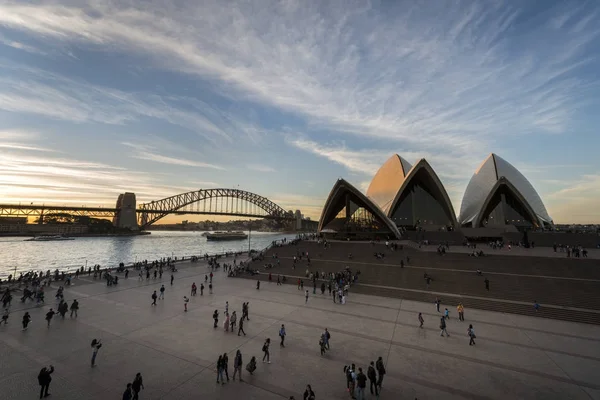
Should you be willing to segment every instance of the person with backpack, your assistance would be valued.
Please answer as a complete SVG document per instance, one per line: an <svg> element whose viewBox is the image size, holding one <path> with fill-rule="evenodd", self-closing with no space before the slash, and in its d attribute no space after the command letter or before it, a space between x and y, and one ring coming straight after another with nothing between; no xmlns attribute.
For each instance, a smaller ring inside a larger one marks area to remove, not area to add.
<svg viewBox="0 0 600 400"><path fill-rule="evenodd" d="M52 379L51 375L54 371L54 367L51 365L48 367L43 367L40 371L38 375L38 382L40 386L40 399L46 397L50 395L48 392L50 383Z"/></svg>
<svg viewBox="0 0 600 400"><path fill-rule="evenodd" d="M236 374L238 374L240 383L241 382L243 382L242 377L242 371L241 373L243 363L242 360L242 355L239 349L238 349L236 353L236 355L234 359L234 368L233 381L235 381Z"/></svg>
<svg viewBox="0 0 600 400"><path fill-rule="evenodd" d="M472 324L470 324L468 329L467 331L468 335L470 338L469 345L475 345L475 341L474 340L476 337Z"/></svg>
<svg viewBox="0 0 600 400"><path fill-rule="evenodd" d="M285 347L284 342L284 338L285 340L286 333L285 329L284 324L282 324L279 332L280 339L281 337L280 347Z"/></svg>
<svg viewBox="0 0 600 400"><path fill-rule="evenodd" d="M91 366L94 367L95 365L95 360L98 352L102 345L101 341L96 339L93 339L91 343L91 347L93 348L93 353L91 361Z"/></svg>
<svg viewBox="0 0 600 400"><path fill-rule="evenodd" d="M267 338L264 344L263 345L262 350L264 354L263 357L263 361L264 363L266 359L266 362L270 364L270 355L269 350L270 342L270 338Z"/></svg>
<svg viewBox="0 0 600 400"><path fill-rule="evenodd" d="M371 361L369 367L368 366L367 376L369 380L370 384L370 389L371 395L375 394L377 396L379 395L378 390L377 380L377 376L376 371L374 365L375 365L374 361ZM375 388L375 393L374 393L373 388Z"/></svg>

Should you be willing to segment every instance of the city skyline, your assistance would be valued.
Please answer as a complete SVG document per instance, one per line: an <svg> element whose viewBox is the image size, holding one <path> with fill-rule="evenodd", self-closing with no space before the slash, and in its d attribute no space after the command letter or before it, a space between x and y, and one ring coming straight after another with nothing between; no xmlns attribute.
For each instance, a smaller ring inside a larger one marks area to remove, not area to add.
<svg viewBox="0 0 600 400"><path fill-rule="evenodd" d="M598 116L600 77L600 6L592 2L543 2L544 6L514 1L459 1L432 8L422 1L375 2L334 0L330 2L267 1L259 8L246 3L211 1L177 3L100 1L0 2L0 203L28 202L113 207L120 192L135 192L139 203L203 188L240 188L266 197L286 209L299 210L316 221L334 182L341 177L364 192L376 171L395 152L413 164L425 157L439 176L458 214L466 185L483 160L493 152L510 162L535 186L555 223L600 223L600 174ZM160 223L176 222L186 217L171 216Z"/></svg>

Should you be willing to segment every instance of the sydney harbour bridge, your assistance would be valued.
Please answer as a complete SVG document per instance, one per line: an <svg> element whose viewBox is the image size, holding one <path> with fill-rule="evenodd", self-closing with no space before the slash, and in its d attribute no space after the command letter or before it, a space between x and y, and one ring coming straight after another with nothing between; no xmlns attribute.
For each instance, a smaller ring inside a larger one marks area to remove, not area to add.
<svg viewBox="0 0 600 400"><path fill-rule="evenodd" d="M302 217L301 212L288 211L267 198L254 193L238 189L216 188L214 189L201 189L179 194L147 203L137 204L134 193L125 193L120 195L114 208L101 207L45 205L33 204L0 204L0 217L37 217L37 223L43 223L45 215L64 213L72 215L111 219L116 226L144 230L164 217L171 214L181 215L192 214L273 219L292 222L296 230L315 230L318 222Z"/></svg>

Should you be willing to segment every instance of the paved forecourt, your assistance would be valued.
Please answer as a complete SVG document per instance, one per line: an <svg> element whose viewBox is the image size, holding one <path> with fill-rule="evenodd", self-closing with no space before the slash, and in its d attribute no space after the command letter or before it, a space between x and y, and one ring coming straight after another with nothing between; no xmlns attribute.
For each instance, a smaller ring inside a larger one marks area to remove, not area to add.
<svg viewBox="0 0 600 400"><path fill-rule="evenodd" d="M449 338L439 336L439 315L432 304L349 293L347 305L334 304L329 296L315 295L305 304L303 293L294 286L263 282L258 292L253 281L226 277L222 271L215 272L214 295L190 297L189 312L183 312L183 295L189 295L192 282L200 283L208 269L199 263L189 268L178 266L173 287L169 283L169 273L162 276L166 289L165 298L152 308L150 294L160 287L160 280L140 283L134 273L113 288L85 277L64 291L66 300L78 299L81 305L78 319L55 317L50 328L46 328L44 316L50 306L55 306L53 289L47 293L48 303L43 307L24 306L16 299L8 325L0 327L0 384L3 399L33 399L38 395L37 374L42 366L52 364L56 367L50 389L54 399L117 399L138 371L143 374L145 389L140 394L141 399L229 399L287 399L292 395L300 399L307 383L311 384L319 399L346 399L344 365L352 362L366 370L368 362L382 355L387 367L381 399L503 399L507 398L580 399L600 399L600 327L522 316L465 309L466 322L458 322L453 307L448 325ZM229 352L229 372L232 377L234 353L239 348L245 365L253 354L259 362L253 377L243 370L245 382L231 382L223 386L216 384L215 364L219 354ZM245 323L246 337L224 332L222 324L225 302L241 317L241 302L250 301L250 320ZM320 356L318 342L320 334L327 326L331 333L331 349L324 357ZM102 339L104 346L100 349L95 369L90 367L91 350L90 343L93 338ZM265 337L271 337L271 364L263 364L261 348ZM477 346L468 346L467 323L473 323L477 334ZM26 333L21 330L22 308L31 312L32 321ZM287 329L286 348L279 348L278 329L283 322ZM221 316L218 330L213 328L212 312L218 308ZM419 330L416 315L423 311L426 327Z"/></svg>

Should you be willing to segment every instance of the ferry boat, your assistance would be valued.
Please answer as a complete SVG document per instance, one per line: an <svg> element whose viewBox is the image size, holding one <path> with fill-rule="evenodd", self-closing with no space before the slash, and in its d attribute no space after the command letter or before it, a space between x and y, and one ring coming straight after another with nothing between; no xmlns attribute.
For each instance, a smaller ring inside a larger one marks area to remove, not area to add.
<svg viewBox="0 0 600 400"><path fill-rule="evenodd" d="M74 238L69 237L62 235L41 235L28 239L25 240L28 241L59 241L70 240L74 240Z"/></svg>
<svg viewBox="0 0 600 400"><path fill-rule="evenodd" d="M239 231L232 232L231 230L226 232L218 232L210 233L206 235L207 240L216 241L241 240L248 239L248 235L243 232Z"/></svg>

